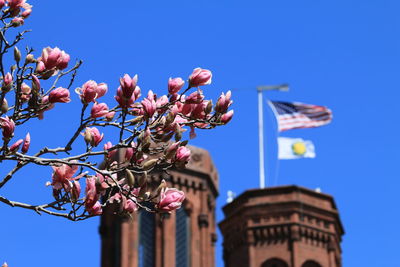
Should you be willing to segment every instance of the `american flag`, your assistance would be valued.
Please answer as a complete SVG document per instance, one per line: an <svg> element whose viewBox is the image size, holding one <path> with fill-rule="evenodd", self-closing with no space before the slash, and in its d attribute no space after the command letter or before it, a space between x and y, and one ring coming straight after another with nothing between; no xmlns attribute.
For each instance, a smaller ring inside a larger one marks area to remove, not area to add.
<svg viewBox="0 0 400 267"><path fill-rule="evenodd" d="M269 104L274 112L277 119L278 125L278 131L280 132L292 129L318 127L330 123L332 119L332 112L327 107L308 104L301 103L297 102L289 103L291 102L273 101L269 101Z"/></svg>

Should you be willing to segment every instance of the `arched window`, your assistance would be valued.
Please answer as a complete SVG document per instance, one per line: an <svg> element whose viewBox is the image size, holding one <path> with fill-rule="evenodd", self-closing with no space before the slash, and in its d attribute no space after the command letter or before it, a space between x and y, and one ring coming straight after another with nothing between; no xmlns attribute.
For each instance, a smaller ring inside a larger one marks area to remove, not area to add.
<svg viewBox="0 0 400 267"><path fill-rule="evenodd" d="M288 264L284 261L280 259L276 258L271 258L273 259L270 259L264 262L261 267L288 267Z"/></svg>
<svg viewBox="0 0 400 267"><path fill-rule="evenodd" d="M312 260L308 260L304 263L303 263L302 267L322 267L321 265L316 262Z"/></svg>
<svg viewBox="0 0 400 267"><path fill-rule="evenodd" d="M138 263L138 267L151 267L155 266L155 217L154 213L152 213L145 211L141 211L139 214L139 232Z"/></svg>
<svg viewBox="0 0 400 267"><path fill-rule="evenodd" d="M176 234L175 245L176 243L175 251L176 267L190 267L190 220L187 211L183 208L181 208L176 211Z"/></svg>

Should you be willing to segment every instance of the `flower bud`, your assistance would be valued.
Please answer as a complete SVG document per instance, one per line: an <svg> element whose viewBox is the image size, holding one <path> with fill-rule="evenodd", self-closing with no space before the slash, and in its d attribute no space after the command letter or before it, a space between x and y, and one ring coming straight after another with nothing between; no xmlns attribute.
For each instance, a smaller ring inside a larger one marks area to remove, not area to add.
<svg viewBox="0 0 400 267"><path fill-rule="evenodd" d="M60 87L57 88L50 92L49 97L49 102L52 103L57 103L55 102L63 103L67 103L71 101L70 98L70 93L68 89Z"/></svg>
<svg viewBox="0 0 400 267"><path fill-rule="evenodd" d="M12 27L18 27L24 24L24 19L20 17L16 17L12 19L11 22ZM20 60L16 61L19 62L19 61Z"/></svg>
<svg viewBox="0 0 400 267"><path fill-rule="evenodd" d="M196 87L204 85L207 85L211 83L212 75L211 71L204 69L198 68L197 67L189 77L189 81L190 87Z"/></svg>
<svg viewBox="0 0 400 267"><path fill-rule="evenodd" d="M163 189L167 188L167 184L165 180L163 178L160 184L156 190L156 194L159 195Z"/></svg>
<svg viewBox="0 0 400 267"><path fill-rule="evenodd" d="M28 152L30 145L30 143L31 141L29 132L28 132L24 140L24 142L21 150L24 154Z"/></svg>
<svg viewBox="0 0 400 267"><path fill-rule="evenodd" d="M35 61L34 55L32 54L28 54L25 58L25 64L34 63Z"/></svg>
<svg viewBox="0 0 400 267"><path fill-rule="evenodd" d="M7 262L4 262L1 267L8 267L8 266ZM3 1L4 3L4 0ZM3 3L3 5L4 5L4 4Z"/></svg>
<svg viewBox="0 0 400 267"><path fill-rule="evenodd" d="M232 119L234 112L235 111L231 110L230 111L222 115L220 119L221 123L225 124L227 123Z"/></svg>
<svg viewBox="0 0 400 267"><path fill-rule="evenodd" d="M174 188L166 188L161 191L160 197L160 201L156 206L160 211L169 212L176 209L180 208L185 198L185 196L184 192Z"/></svg>
<svg viewBox="0 0 400 267"><path fill-rule="evenodd" d="M6 139L10 139L14 135L15 125L14 121L7 116L5 117L1 117L0 120L0 124L2 128L2 133L4 138Z"/></svg>
<svg viewBox="0 0 400 267"><path fill-rule="evenodd" d="M34 92L34 93L38 93L40 91L41 87L40 80L36 77L38 76L32 75L32 88Z"/></svg>
<svg viewBox="0 0 400 267"><path fill-rule="evenodd" d="M11 89L13 80L13 78L11 74L11 73L8 72L3 78L2 89L3 91L7 92Z"/></svg>
<svg viewBox="0 0 400 267"><path fill-rule="evenodd" d="M21 60L21 53L17 46L14 46L14 59L17 63L18 62Z"/></svg>
<svg viewBox="0 0 400 267"><path fill-rule="evenodd" d="M205 113L207 114L211 113L213 105L212 100L209 100L207 103L207 105L205 109Z"/></svg>
<svg viewBox="0 0 400 267"><path fill-rule="evenodd" d="M126 180L127 184L131 187L133 187L135 183L135 178L132 172L128 169L126 169Z"/></svg>
<svg viewBox="0 0 400 267"><path fill-rule="evenodd" d="M92 108L91 111L91 117L94 118L99 118L104 116L108 114L109 113L109 109L107 105L108 104L102 103L99 104L95 103Z"/></svg>
<svg viewBox="0 0 400 267"><path fill-rule="evenodd" d="M168 85L168 91L170 95L173 95L177 93L183 86L185 82L180 78L173 78L175 79L169 78Z"/></svg>
<svg viewBox="0 0 400 267"><path fill-rule="evenodd" d="M11 152L17 152L19 150L20 146L23 142L23 139L21 139L17 140L14 144L12 144L9 149Z"/></svg>
<svg viewBox="0 0 400 267"><path fill-rule="evenodd" d="M3 114L7 113L9 107L8 104L7 100L6 100L4 97L3 102L1 106L1 111Z"/></svg>
<svg viewBox="0 0 400 267"><path fill-rule="evenodd" d="M147 170L151 169L157 164L158 160L159 159L152 159L148 160L148 161L144 163L143 168L143 169L147 171Z"/></svg>
<svg viewBox="0 0 400 267"><path fill-rule="evenodd" d="M86 128L84 134L83 133L84 139L84 140L86 143L87 144L91 144L92 142L92 136L89 128Z"/></svg>

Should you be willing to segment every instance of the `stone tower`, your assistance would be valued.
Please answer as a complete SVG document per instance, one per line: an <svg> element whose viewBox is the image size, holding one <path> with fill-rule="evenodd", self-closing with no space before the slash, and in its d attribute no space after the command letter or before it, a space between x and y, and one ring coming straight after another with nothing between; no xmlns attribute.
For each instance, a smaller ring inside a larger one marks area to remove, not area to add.
<svg viewBox="0 0 400 267"><path fill-rule="evenodd" d="M219 225L224 238L223 242L225 267L247 266L252 267L341 267L341 238L344 232L334 200L330 195L320 193L304 188L296 186L282 186L270 188L247 190L223 208L225 218Z"/></svg>
<svg viewBox="0 0 400 267"><path fill-rule="evenodd" d="M186 169L169 171L169 175L163 174L156 174L151 177L156 187L163 178L167 180L169 187L174 187L184 191L187 196L182 208L168 216L161 218L160 215L146 212L140 212L133 214L132 219L124 219L105 211L101 219L100 232L102 243L102 267L205 267L215 267L214 250L214 244L216 240L215 201L218 194L218 174L207 151L199 148L190 147L192 155L191 160Z"/></svg>

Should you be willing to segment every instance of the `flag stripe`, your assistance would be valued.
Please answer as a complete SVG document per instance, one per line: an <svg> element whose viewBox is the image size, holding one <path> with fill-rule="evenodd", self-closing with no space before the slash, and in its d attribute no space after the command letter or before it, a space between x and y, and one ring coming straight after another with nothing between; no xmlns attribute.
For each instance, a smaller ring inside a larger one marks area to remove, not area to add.
<svg viewBox="0 0 400 267"><path fill-rule="evenodd" d="M272 108L276 116L278 123L278 129L280 132L292 129L318 127L330 123L332 119L332 112L326 107L295 102L293 103L278 101L270 101L271 108Z"/></svg>

